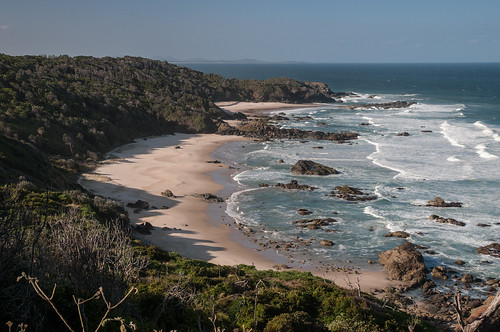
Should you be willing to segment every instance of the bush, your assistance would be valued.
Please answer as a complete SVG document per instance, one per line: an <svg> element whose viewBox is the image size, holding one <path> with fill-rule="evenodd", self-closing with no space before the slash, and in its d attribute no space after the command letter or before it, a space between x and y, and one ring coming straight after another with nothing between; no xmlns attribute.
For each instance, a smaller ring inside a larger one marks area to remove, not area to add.
<svg viewBox="0 0 500 332"><path fill-rule="evenodd" d="M284 313L277 316L268 322L264 329L264 332L292 332L296 331L298 332L316 330L312 321L312 318L306 312L298 311L293 313Z"/></svg>

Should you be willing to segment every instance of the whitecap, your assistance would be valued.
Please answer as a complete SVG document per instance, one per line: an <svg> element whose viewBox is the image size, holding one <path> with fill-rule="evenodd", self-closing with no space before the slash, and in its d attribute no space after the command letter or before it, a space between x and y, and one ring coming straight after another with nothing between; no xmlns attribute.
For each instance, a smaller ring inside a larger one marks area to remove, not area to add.
<svg viewBox="0 0 500 332"><path fill-rule="evenodd" d="M374 208L370 206L366 206L363 210L364 213L368 215L372 216L378 219L385 219L385 217L381 215L377 214Z"/></svg>
<svg viewBox="0 0 500 332"><path fill-rule="evenodd" d="M499 157L490 153L487 151L486 150L487 148L485 144L479 144L474 147L476 150L476 152L479 156L480 157L484 159L490 159L488 160L498 159Z"/></svg>
<svg viewBox="0 0 500 332"><path fill-rule="evenodd" d="M483 134L490 136L496 141L500 141L500 135L480 121L478 121L474 123L475 126L481 129Z"/></svg>
<svg viewBox="0 0 500 332"><path fill-rule="evenodd" d="M440 128L444 138L448 140L452 146L460 147L461 148L465 148L465 145L459 143L458 140L451 136L454 134L460 135L460 129L456 127L451 125L446 121L441 124Z"/></svg>
<svg viewBox="0 0 500 332"><path fill-rule="evenodd" d="M455 155L453 156L452 156L448 158L447 157L447 161L452 162L460 162L461 160Z"/></svg>

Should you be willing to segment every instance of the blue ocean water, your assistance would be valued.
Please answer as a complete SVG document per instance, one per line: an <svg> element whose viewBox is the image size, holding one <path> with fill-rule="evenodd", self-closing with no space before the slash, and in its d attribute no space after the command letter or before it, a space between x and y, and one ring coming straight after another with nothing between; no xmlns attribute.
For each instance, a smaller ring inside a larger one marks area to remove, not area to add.
<svg viewBox="0 0 500 332"><path fill-rule="evenodd" d="M308 258L339 265L347 261L365 268L380 268L366 263L371 260L377 262L379 253L402 243L403 239L383 237L386 232L402 230L411 234L408 241L428 248L424 256L427 266L446 265L461 273L470 273L478 277L500 277L500 259L475 253L477 247L500 241L500 64L399 64L395 65L323 64L255 64L249 65L223 64L189 64L192 69L220 74L226 77L262 79L285 76L300 80L324 82L334 91L353 91L359 96L346 98L343 104L327 104L316 107L283 111L290 120L278 123L283 127L336 132L353 131L360 133L360 138L348 144L320 141L294 141L258 142L229 144L217 152L227 160L246 168L234 177L240 188L229 200L227 212L239 222L260 230L259 236L269 241L291 241L295 238L314 239L310 246L300 248L300 252ZM300 159L309 159L336 168L342 173L328 177L291 175L290 166ZM305 218L296 214L299 207L313 211L311 218L334 218L338 221L322 230L308 230L295 227L291 221ZM377 196L376 200L365 202L348 202L328 195L333 187L347 185ZM390 102L398 100L415 101L415 105L406 108L385 110L373 108L350 110L341 105ZM259 183L286 183L293 180L318 187L315 191L288 191L277 188L260 188ZM463 202L463 208L434 208L423 206L437 195L448 201ZM466 227L438 223L428 218L433 214L466 222ZM319 243L324 238L336 243L331 247L323 247ZM461 267L453 263L460 259L467 263ZM410 133L407 137L396 136L403 131ZM296 117L310 116L305 120ZM282 158L286 163L277 163Z"/></svg>

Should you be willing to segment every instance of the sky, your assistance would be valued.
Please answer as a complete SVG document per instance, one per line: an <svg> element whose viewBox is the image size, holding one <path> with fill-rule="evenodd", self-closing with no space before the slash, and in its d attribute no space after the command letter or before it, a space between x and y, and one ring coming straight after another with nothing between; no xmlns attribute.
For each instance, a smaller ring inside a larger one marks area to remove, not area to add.
<svg viewBox="0 0 500 332"><path fill-rule="evenodd" d="M299 61L319 63L397 63L460 62L500 62L500 1L496 0L323 0L177 0L0 0L0 53L15 55L33 54L59 55L122 56L127 55L153 58L186 60L196 58L219 60L255 59L268 62Z"/></svg>

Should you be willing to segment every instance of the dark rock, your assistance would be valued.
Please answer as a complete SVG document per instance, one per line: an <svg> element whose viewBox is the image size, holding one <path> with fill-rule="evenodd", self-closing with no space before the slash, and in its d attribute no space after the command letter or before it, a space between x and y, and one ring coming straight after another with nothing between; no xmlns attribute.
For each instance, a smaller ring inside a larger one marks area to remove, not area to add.
<svg viewBox="0 0 500 332"><path fill-rule="evenodd" d="M171 190L166 190L162 192L161 191L161 195L165 197L171 198L175 198L175 196L172 192Z"/></svg>
<svg viewBox="0 0 500 332"><path fill-rule="evenodd" d="M284 163L284 161L285 160L281 159L279 160L278 161L279 165L280 164Z"/></svg>
<svg viewBox="0 0 500 332"><path fill-rule="evenodd" d="M307 185L301 185L295 180L291 180L290 183L286 184L279 183L274 186L276 187L280 187L285 189L296 190L309 190L311 191L317 189L317 187L315 187Z"/></svg>
<svg viewBox="0 0 500 332"><path fill-rule="evenodd" d="M423 289L424 293L428 292L436 287L436 284L431 280L427 280L423 285Z"/></svg>
<svg viewBox="0 0 500 332"><path fill-rule="evenodd" d="M421 130L422 133L432 133L432 130Z"/></svg>
<svg viewBox="0 0 500 332"><path fill-rule="evenodd" d="M203 200L211 202L224 202L224 199L213 194L209 193L206 193L202 194L193 194L192 196L196 197L200 197L204 199Z"/></svg>
<svg viewBox="0 0 500 332"><path fill-rule="evenodd" d="M313 149L322 149L325 147L321 146L317 146L313 147Z"/></svg>
<svg viewBox="0 0 500 332"><path fill-rule="evenodd" d="M385 251L379 254L379 259L380 263L388 272L391 279L409 282L409 287L415 287L421 285L426 279L426 269L422 254L410 243L406 242L396 248Z"/></svg>
<svg viewBox="0 0 500 332"><path fill-rule="evenodd" d="M308 219L296 220L291 223L294 224L298 226L298 227L312 229L319 229L323 226L327 226L331 224L336 222L338 221L332 218L318 218L316 219Z"/></svg>
<svg viewBox="0 0 500 332"><path fill-rule="evenodd" d="M254 138L263 140L280 139L296 139L301 140L305 139L322 140L336 141L340 143L350 140L357 139L359 135L358 133L347 133L343 132L339 133L327 133L319 131L306 131L295 128L279 128L270 124L265 120L258 120L254 121L248 121L237 126L237 128L230 125L225 122L220 123L218 128L217 133L223 135L236 135Z"/></svg>
<svg viewBox="0 0 500 332"><path fill-rule="evenodd" d="M406 136L410 136L408 132L401 132L396 135L398 136L404 136L402 137Z"/></svg>
<svg viewBox="0 0 500 332"><path fill-rule="evenodd" d="M333 189L335 190L330 192L330 196L344 199L350 201L366 201L373 200L377 199L377 196L369 196L369 194L365 193L358 189L345 185L343 186L338 186Z"/></svg>
<svg viewBox="0 0 500 332"><path fill-rule="evenodd" d="M446 268L442 266L436 266L432 269L431 274L431 276L436 279L448 280L448 276L446 274Z"/></svg>
<svg viewBox="0 0 500 332"><path fill-rule="evenodd" d="M495 257L500 258L500 243L491 243L491 244L481 247L477 248L477 253L488 255Z"/></svg>
<svg viewBox="0 0 500 332"><path fill-rule="evenodd" d="M440 197L435 197L434 200L430 200L426 205L426 206L433 207L462 207L462 203L458 202L446 202Z"/></svg>
<svg viewBox="0 0 500 332"><path fill-rule="evenodd" d="M127 205L126 206L131 208L138 209L148 209L149 207L149 203L141 200L138 200L134 203L127 203Z"/></svg>
<svg viewBox="0 0 500 332"><path fill-rule="evenodd" d="M458 260L454 263L457 265L461 266L465 265L465 262L462 260Z"/></svg>
<svg viewBox="0 0 500 332"><path fill-rule="evenodd" d="M222 162L218 160L214 160L212 161L207 161L207 163L219 164Z"/></svg>
<svg viewBox="0 0 500 332"><path fill-rule="evenodd" d="M328 240L322 240L320 243L320 245L325 246L332 246L335 244L332 241Z"/></svg>
<svg viewBox="0 0 500 332"><path fill-rule="evenodd" d="M480 223L476 225L479 227L491 227L491 225L489 224Z"/></svg>
<svg viewBox="0 0 500 332"><path fill-rule="evenodd" d="M368 126L372 124L369 123L363 122L358 125L362 126Z"/></svg>
<svg viewBox="0 0 500 332"><path fill-rule="evenodd" d="M147 235L151 234L151 230L155 229L154 228L149 222L144 222L142 223L136 224L134 227L135 231L136 231L141 234L146 235Z"/></svg>
<svg viewBox="0 0 500 332"><path fill-rule="evenodd" d="M303 208L301 208L297 210L297 213L300 215L309 215L313 213L313 212Z"/></svg>
<svg viewBox="0 0 500 332"><path fill-rule="evenodd" d="M471 283L475 280L474 279L472 275L470 274L467 274L463 275L461 279L462 283L466 284Z"/></svg>
<svg viewBox="0 0 500 332"><path fill-rule="evenodd" d="M402 231L395 231L397 232L392 232L384 234L383 236L386 237L391 237L406 238L410 236L410 234L406 232Z"/></svg>
<svg viewBox="0 0 500 332"><path fill-rule="evenodd" d="M332 168L309 160L299 160L295 165L291 167L291 172L295 174L304 175L322 175L339 174L339 172Z"/></svg>
<svg viewBox="0 0 500 332"><path fill-rule="evenodd" d="M373 108L382 109L383 109L406 108L411 106L412 105L416 104L415 102L399 101L393 101L395 102L381 103L375 103L365 104L351 105L347 107L352 110L357 109Z"/></svg>
<svg viewBox="0 0 500 332"><path fill-rule="evenodd" d="M260 182L259 187L269 187L269 184L265 183L261 183Z"/></svg>
<svg viewBox="0 0 500 332"><path fill-rule="evenodd" d="M466 225L464 222L458 221L452 218L444 218L433 214L428 218L431 220L433 220L440 223L446 223L462 227Z"/></svg>

